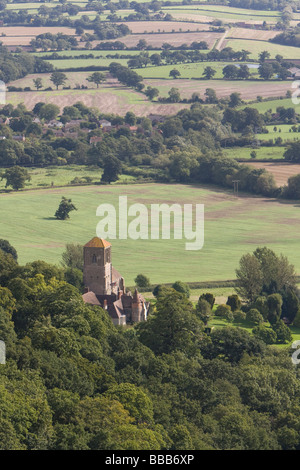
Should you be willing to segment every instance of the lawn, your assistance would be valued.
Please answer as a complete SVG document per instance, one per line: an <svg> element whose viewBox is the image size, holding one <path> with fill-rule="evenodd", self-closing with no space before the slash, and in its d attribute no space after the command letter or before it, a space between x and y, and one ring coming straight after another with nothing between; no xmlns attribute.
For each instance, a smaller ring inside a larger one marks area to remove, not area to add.
<svg viewBox="0 0 300 470"><path fill-rule="evenodd" d="M246 197L234 198L231 191L225 192L219 190L185 185L149 184L119 185L108 186L90 186L20 192L0 195L1 203L0 209L1 223L0 238L8 239L18 250L20 262L24 263L36 259L41 259L58 264L66 243L84 243L96 235L96 226L100 219L96 215L96 208L103 203L111 203L118 209L118 196L128 195L128 205L137 202L147 204L158 203L205 204L205 240L203 249L198 251L185 251L185 240L112 240L114 265L124 276L128 285L134 285L134 279L139 272L149 276L152 283L171 282L180 279L184 281L212 281L234 279L240 257L245 253L253 251L258 245L267 245L278 253L285 253L300 274L299 228L300 224L298 204L278 202L263 198ZM62 196L70 197L78 210L72 213L71 219L67 221L57 221L53 217Z"/></svg>

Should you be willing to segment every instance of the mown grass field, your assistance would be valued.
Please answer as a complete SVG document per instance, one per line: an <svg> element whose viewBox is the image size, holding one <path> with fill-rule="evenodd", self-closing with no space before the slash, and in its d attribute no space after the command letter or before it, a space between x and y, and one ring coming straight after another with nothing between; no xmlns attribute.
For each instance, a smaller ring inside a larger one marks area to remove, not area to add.
<svg viewBox="0 0 300 470"><path fill-rule="evenodd" d="M185 20L190 19L201 21L202 18L209 17L219 19L223 21L232 22L245 21L255 23L266 21L268 24L277 23L280 13L278 12L267 12L268 14L264 11L260 14L255 10L238 9L224 6L218 8L214 5L205 6L199 5L195 5L191 6L187 5L183 6L179 5L177 6L163 7L161 11L171 14L176 19L181 19Z"/></svg>
<svg viewBox="0 0 300 470"><path fill-rule="evenodd" d="M133 285L135 276L139 273L143 273L150 277L151 283L170 282L180 279L184 281L206 281L234 279L239 260L244 253L251 252L258 246L267 245L278 253L285 253L300 274L299 230L300 224L298 204L273 201L269 199L248 197L234 198L231 190L227 192L187 185L137 184L133 185L89 186L21 192L0 195L1 238L7 239L17 248L21 264L36 259L41 259L58 264L66 243L84 243L96 235L96 226L100 219L96 215L96 208L103 203L109 203L118 208L118 196L128 195L128 205L138 202L148 205L155 203L190 203L205 204L205 236L204 249L197 251L185 251L185 240L112 240L114 265L124 276L128 285ZM62 196L70 197L78 210L73 212L69 221L56 221L53 216Z"/></svg>
<svg viewBox="0 0 300 470"><path fill-rule="evenodd" d="M299 132L293 132L292 130L292 126L287 124L282 124L284 125L270 126L266 126L266 129L270 132L266 133L257 134L257 138L260 140L268 140L272 139L275 140L275 139L280 137L282 138L284 142L291 140L289 141L299 140ZM277 131L273 129L277 127Z"/></svg>
<svg viewBox="0 0 300 470"><path fill-rule="evenodd" d="M299 48L277 44L266 41L257 40L237 39L229 39L224 40L223 47L230 47L236 51L240 51L244 49L251 53L250 58L256 60L258 59L260 53L267 50L270 54L270 58L274 59L277 54L282 55L286 60L291 59L299 59Z"/></svg>
<svg viewBox="0 0 300 470"><path fill-rule="evenodd" d="M155 79L160 78L169 78L170 71L174 69L178 70L180 73L180 77L190 79L197 78L195 79L203 78L203 73L206 67L212 67L216 72L214 78L219 79L223 78L223 72L224 67L228 65L232 65L232 62L209 62L200 62L180 64L171 65L153 66L148 67L144 68L134 69L137 73L145 78L151 78ZM256 68L251 68L250 66L249 70L252 76L258 75L258 72ZM243 65L241 63L237 65Z"/></svg>
<svg viewBox="0 0 300 470"><path fill-rule="evenodd" d="M285 150L285 147L273 146L275 147L263 147L255 148L243 147L223 148L223 152L227 157L237 159L249 159L249 162L253 160L250 155L253 150L257 153L257 159L264 159L277 160L283 158L283 154Z"/></svg>
<svg viewBox="0 0 300 470"><path fill-rule="evenodd" d="M291 98L288 98L284 99L278 99L249 104L249 106L254 108L257 109L260 113L264 113L270 110L272 111L270 112L276 112L277 107L293 108L298 112L300 112L296 110L300 110L300 104L293 103L292 99ZM290 85L290 91L295 91Z"/></svg>
<svg viewBox="0 0 300 470"><path fill-rule="evenodd" d="M51 186L63 186L70 185L75 178L80 178L82 181L85 177L92 178L93 183L100 182L102 171L99 167L95 167L80 165L69 165L60 167L56 166L44 168L27 168L31 178L30 182L26 182L25 189L36 189ZM129 175L121 175L119 181L113 184L117 184L132 181L136 178ZM4 190L6 181L4 179L0 179L0 190Z"/></svg>

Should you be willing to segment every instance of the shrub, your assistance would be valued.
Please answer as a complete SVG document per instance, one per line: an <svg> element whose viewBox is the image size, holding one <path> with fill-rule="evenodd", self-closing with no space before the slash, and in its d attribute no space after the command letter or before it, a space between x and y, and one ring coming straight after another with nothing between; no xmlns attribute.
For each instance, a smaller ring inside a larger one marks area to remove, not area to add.
<svg viewBox="0 0 300 470"><path fill-rule="evenodd" d="M213 307L215 302L215 298L213 294L209 293L203 293L199 298L199 300L204 300L208 302L210 305L212 309Z"/></svg>
<svg viewBox="0 0 300 470"><path fill-rule="evenodd" d="M234 322L241 322L246 320L246 313L244 311L240 310L235 310L233 314L234 316Z"/></svg>
<svg viewBox="0 0 300 470"><path fill-rule="evenodd" d="M258 324L263 323L264 320L263 317L258 310L253 308L248 311L246 315L246 319L251 323Z"/></svg>
<svg viewBox="0 0 300 470"><path fill-rule="evenodd" d="M227 312L231 312L231 310L230 306L224 304L220 304L217 308L215 312L215 316L223 318L226 318L226 315L229 313Z"/></svg>
<svg viewBox="0 0 300 470"><path fill-rule="evenodd" d="M273 325L272 326L273 329L277 336L277 342L279 343L283 343L290 342L292 339L292 335L290 330L281 319L278 322Z"/></svg>
<svg viewBox="0 0 300 470"><path fill-rule="evenodd" d="M228 295L228 299L226 304L230 306L233 313L235 310L239 310L241 307L241 301L238 295L234 294L229 296Z"/></svg>
<svg viewBox="0 0 300 470"><path fill-rule="evenodd" d="M150 279L146 276L142 274L138 274L134 281L136 281L135 282L137 286L142 288L146 288L150 286Z"/></svg>
<svg viewBox="0 0 300 470"><path fill-rule="evenodd" d="M188 299L190 296L190 290L189 286L185 283L181 281L176 281L172 286L172 288L181 293L185 294Z"/></svg>
<svg viewBox="0 0 300 470"><path fill-rule="evenodd" d="M275 344L277 341L277 335L275 331L262 325L257 325L252 331L252 332L255 336L263 341L267 344Z"/></svg>
<svg viewBox="0 0 300 470"><path fill-rule="evenodd" d="M196 309L196 313L199 319L206 325L211 317L212 317L212 312L211 307L208 301L205 300L200 298L197 304Z"/></svg>

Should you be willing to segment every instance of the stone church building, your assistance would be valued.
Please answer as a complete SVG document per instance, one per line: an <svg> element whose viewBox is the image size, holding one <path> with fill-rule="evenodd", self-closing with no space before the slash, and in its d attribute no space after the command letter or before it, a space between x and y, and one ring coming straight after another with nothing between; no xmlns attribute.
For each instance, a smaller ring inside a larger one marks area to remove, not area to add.
<svg viewBox="0 0 300 470"><path fill-rule="evenodd" d="M126 293L124 279L118 271L112 266L111 257L111 244L102 238L95 237L84 246L84 260L83 279L85 288L83 296L84 302L94 305L98 305L107 310L115 325L125 325L129 323L141 322L146 320L149 308L149 303L147 303L142 295L136 289L133 295L129 292Z"/></svg>

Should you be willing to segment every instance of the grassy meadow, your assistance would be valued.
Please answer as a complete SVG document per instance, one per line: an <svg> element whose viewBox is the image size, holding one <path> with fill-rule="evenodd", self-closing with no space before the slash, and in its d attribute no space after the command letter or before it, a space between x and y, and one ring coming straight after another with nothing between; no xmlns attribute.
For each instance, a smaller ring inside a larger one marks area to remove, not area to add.
<svg viewBox="0 0 300 470"><path fill-rule="evenodd" d="M297 47L287 46L273 43L266 41L257 40L237 39L230 39L229 36L227 41L226 39L226 47L230 47L236 51L240 51L244 49L250 52L250 59L258 60L259 54L264 51L268 51L270 54L270 58L274 59L277 54L282 55L286 60L291 59L299 59L299 48Z"/></svg>
<svg viewBox="0 0 300 470"><path fill-rule="evenodd" d="M223 150L224 155L229 158L240 159L249 159L249 162L253 160L250 154L254 149L257 155L256 159L266 159L275 160L282 159L285 151L285 147L273 146L275 147L261 147L257 148L241 147L227 148Z"/></svg>
<svg viewBox="0 0 300 470"><path fill-rule="evenodd" d="M154 203L183 203L205 204L205 240L203 249L198 251L185 251L185 240L112 240L114 265L124 276L128 285L133 285L135 276L140 272L149 276L152 283L169 282L179 279L186 281L208 281L234 279L240 257L245 253L253 251L258 245L267 245L278 253L282 252L295 264L296 270L300 272L299 230L300 224L298 204L273 201L269 199L248 197L234 198L231 190L226 192L215 189L206 189L198 186L150 184L120 185L108 186L92 186L45 189L37 191L15 192L0 195L0 217L5 223L1 224L0 237L8 240L18 249L20 264L40 258L53 263L59 262L66 243L84 243L96 235L96 227L100 219L96 215L96 208L103 203L112 203L117 209L119 195L128 195L128 205L138 202L148 205ZM72 213L69 221L58 221L53 217L62 196L70 197L78 210Z"/></svg>

